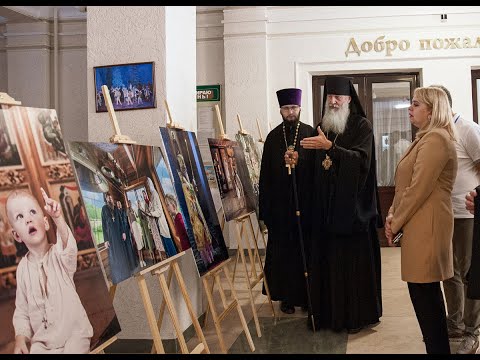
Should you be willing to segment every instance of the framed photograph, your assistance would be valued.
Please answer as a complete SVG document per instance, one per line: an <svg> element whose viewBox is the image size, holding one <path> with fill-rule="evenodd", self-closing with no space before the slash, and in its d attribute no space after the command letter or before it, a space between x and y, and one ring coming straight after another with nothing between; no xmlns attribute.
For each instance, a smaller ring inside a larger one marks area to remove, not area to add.
<svg viewBox="0 0 480 360"><path fill-rule="evenodd" d="M249 171L244 152L239 142L225 139L217 139L209 138L208 141L212 157L215 174L227 222L256 210L256 197L252 178ZM249 156L249 165L252 159Z"/></svg>
<svg viewBox="0 0 480 360"><path fill-rule="evenodd" d="M178 204L184 216L186 230L191 246L199 274L201 276L224 261L229 257L222 231L219 222L213 199L195 133L171 128L160 127L160 131L173 178L173 182L178 199Z"/></svg>
<svg viewBox="0 0 480 360"><path fill-rule="evenodd" d="M188 237L188 224L185 218L185 212L178 200L170 171L166 162L164 153L157 147L146 145L122 145L107 143L81 142L70 142L68 147L72 157L81 195L85 204L87 216L99 251L105 251L101 260L108 282L115 285L133 276L147 267L165 260L191 247Z"/></svg>
<svg viewBox="0 0 480 360"><path fill-rule="evenodd" d="M19 169L24 168L23 163L18 148L18 142L15 131L13 121L8 121L9 111L0 111L0 166L2 171L8 170Z"/></svg>
<svg viewBox="0 0 480 360"><path fill-rule="evenodd" d="M32 131L34 141L40 160L42 166L46 166L55 164L68 163L69 161L65 148L58 118L55 109L26 108L26 110Z"/></svg>
<svg viewBox="0 0 480 360"><path fill-rule="evenodd" d="M155 88L154 77L154 62L146 62L144 63L137 63L94 67L95 95L96 112L107 112L105 101L102 90L102 85L107 85L115 111L156 108Z"/></svg>

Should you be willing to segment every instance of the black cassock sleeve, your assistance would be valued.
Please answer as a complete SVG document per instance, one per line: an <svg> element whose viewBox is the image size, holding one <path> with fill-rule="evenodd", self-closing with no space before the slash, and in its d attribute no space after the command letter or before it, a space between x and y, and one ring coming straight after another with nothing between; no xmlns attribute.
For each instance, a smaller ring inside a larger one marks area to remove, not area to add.
<svg viewBox="0 0 480 360"><path fill-rule="evenodd" d="M472 250L471 263L468 275L467 297L470 299L480 300L480 185L476 187L477 196L474 199L474 205L475 209L474 214L474 220L473 237Z"/></svg>

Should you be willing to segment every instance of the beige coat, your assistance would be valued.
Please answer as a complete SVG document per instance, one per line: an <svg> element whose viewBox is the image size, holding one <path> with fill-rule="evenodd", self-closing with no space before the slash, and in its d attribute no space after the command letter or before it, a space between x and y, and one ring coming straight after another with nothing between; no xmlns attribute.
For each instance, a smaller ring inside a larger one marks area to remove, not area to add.
<svg viewBox="0 0 480 360"><path fill-rule="evenodd" d="M395 196L389 212L393 213L392 230L394 235L402 229L404 234L401 241L401 268L402 280L414 283L425 283L442 281L453 276L453 257L452 246L453 224L453 213L451 199L451 193L457 170L457 158L454 143L445 129L434 129L414 141L400 161L397 166L395 177Z"/></svg>

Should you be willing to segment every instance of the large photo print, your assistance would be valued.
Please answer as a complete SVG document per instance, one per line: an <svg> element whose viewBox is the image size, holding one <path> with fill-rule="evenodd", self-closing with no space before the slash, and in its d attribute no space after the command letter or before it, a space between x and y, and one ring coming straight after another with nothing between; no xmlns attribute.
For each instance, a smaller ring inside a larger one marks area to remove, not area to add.
<svg viewBox="0 0 480 360"><path fill-rule="evenodd" d="M55 110L28 108L14 106L0 110L0 117L6 145L1 154L2 160L0 168L0 324L0 353L88 353L121 331L98 259L84 205L81 200L70 162L65 152L65 147Z"/></svg>
<svg viewBox="0 0 480 360"><path fill-rule="evenodd" d="M254 196L256 213L258 218L259 212L258 204L259 198L259 180L260 174L261 156L261 152L258 144L250 134L245 134L237 133L235 136L236 140L242 149L243 151L249 177L249 180L252 186Z"/></svg>
<svg viewBox="0 0 480 360"><path fill-rule="evenodd" d="M256 210L257 198L255 195L251 177L247 166L244 153L238 142L225 139L216 139L208 138L211 154L216 176L226 220L229 221L247 214ZM250 157L249 162L251 163Z"/></svg>
<svg viewBox="0 0 480 360"><path fill-rule="evenodd" d="M218 219L208 181L200 154L196 137L194 133L170 128L160 128L161 134L174 179L174 185L182 208L187 210L185 219L190 230L189 235L198 270L201 276L228 258L228 253Z"/></svg>
<svg viewBox="0 0 480 360"><path fill-rule="evenodd" d="M108 281L115 285L129 278L143 269L166 259L189 248L190 244L186 235L184 216L179 207L171 176L160 148L146 145L133 145L105 143L70 142L69 146L83 198L87 208L88 218L95 235L96 244L99 250Z"/></svg>

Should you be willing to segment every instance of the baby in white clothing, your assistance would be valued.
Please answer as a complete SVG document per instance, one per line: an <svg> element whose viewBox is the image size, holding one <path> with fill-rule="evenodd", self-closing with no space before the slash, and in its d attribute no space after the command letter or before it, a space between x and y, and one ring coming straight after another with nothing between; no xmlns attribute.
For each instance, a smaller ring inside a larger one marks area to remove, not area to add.
<svg viewBox="0 0 480 360"><path fill-rule="evenodd" d="M25 243L29 251L21 260L17 269L17 288L13 324L15 331L15 342L14 353L88 353L90 349L90 340L93 335L93 330L74 285L73 278L77 265L77 245L72 233L63 216L60 204L51 198L41 189L45 203L44 210L53 220L57 229L57 244L48 244L47 233L50 226L47 218L44 214L40 205L33 195L23 190L15 190L10 193L6 202L6 212L12 228L12 233L16 241Z"/></svg>

